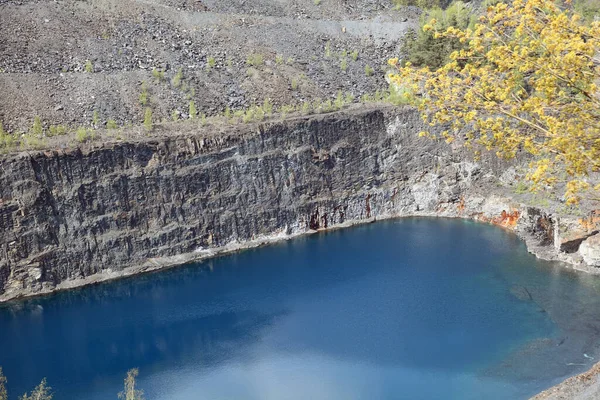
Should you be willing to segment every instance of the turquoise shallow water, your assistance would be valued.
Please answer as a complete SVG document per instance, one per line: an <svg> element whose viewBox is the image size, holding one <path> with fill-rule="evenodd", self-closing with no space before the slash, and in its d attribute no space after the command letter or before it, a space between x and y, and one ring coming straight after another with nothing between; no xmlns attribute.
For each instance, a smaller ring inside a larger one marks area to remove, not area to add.
<svg viewBox="0 0 600 400"><path fill-rule="evenodd" d="M554 264L535 260L515 236L495 227L459 220L431 219L399 219L309 236L180 268L0 307L0 364L8 378L11 399L31 388L45 376L55 391L55 399L116 399L126 371L134 366L140 369L139 383L149 400L235 399L523 399L591 366L600 353L600 278L562 270Z"/></svg>

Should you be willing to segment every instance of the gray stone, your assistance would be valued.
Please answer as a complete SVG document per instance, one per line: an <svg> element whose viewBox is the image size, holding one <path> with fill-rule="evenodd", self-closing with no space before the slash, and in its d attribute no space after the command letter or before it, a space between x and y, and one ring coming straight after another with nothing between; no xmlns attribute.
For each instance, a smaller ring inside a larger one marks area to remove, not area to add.
<svg viewBox="0 0 600 400"><path fill-rule="evenodd" d="M595 234L582 242L579 248L579 252L582 257L587 264L591 266L600 267L600 234Z"/></svg>

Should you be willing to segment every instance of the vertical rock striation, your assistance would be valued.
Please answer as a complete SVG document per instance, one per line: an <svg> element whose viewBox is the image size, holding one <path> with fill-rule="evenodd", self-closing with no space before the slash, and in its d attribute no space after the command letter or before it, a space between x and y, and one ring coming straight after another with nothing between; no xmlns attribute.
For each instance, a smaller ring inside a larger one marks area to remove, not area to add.
<svg viewBox="0 0 600 400"><path fill-rule="evenodd" d="M190 261L222 251L254 245L268 240L380 218L409 215L433 215L474 218L514 229L527 238L531 248L538 247L554 257L567 249L553 246L558 240L557 221L540 210L516 205L499 191L497 182L503 166L491 158L477 164L459 149L417 137L421 124L419 115L411 109L365 108L256 126L231 127L227 133L170 134L161 138L112 144L90 150L75 149L5 155L0 162L0 300L42 293Z"/></svg>

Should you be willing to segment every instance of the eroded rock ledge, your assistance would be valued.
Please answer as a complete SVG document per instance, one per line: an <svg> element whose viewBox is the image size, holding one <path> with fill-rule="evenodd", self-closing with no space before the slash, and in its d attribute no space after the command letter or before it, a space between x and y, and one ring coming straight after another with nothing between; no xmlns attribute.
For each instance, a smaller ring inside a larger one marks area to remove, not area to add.
<svg viewBox="0 0 600 400"><path fill-rule="evenodd" d="M524 237L531 251L543 258L563 260L592 273L599 264L598 230L600 215L592 214L583 218L561 219L540 209L516 203L498 179L506 167L491 157L475 163L463 150L417 137L422 125L418 114L410 109L364 107L336 113L263 124L252 129L232 126L225 134L205 132L170 134L162 138L107 144L100 148L21 153L2 156L0 163L0 301L49 292L161 268L301 234L385 218L415 215L428 215L470 218L503 226Z"/></svg>

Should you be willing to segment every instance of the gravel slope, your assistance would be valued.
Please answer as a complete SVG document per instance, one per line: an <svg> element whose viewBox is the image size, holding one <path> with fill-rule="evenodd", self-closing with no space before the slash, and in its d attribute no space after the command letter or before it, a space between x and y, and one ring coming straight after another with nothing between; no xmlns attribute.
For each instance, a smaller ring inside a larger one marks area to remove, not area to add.
<svg viewBox="0 0 600 400"><path fill-rule="evenodd" d="M156 119L171 119L173 112L186 119L189 102L193 100L199 112L210 115L223 112L224 108L241 109L269 98L277 105L335 96L340 90L358 97L386 86L383 69L387 59L397 53L400 39L415 23L419 12L415 9L391 10L390 0L322 0L318 6L313 0L88 0L0 1L0 119L8 129L25 131L30 128L36 115L46 124L90 125L95 110L103 123L110 118L122 125L142 121L145 107L152 107ZM147 104L140 104L141 84L146 83L149 99ZM153 68L164 71L164 79L153 78ZM250 66L247 60L254 55L263 61ZM372 76L364 72L367 64L374 69ZM86 72L87 60L93 72ZM174 79L181 69L180 80Z"/></svg>

